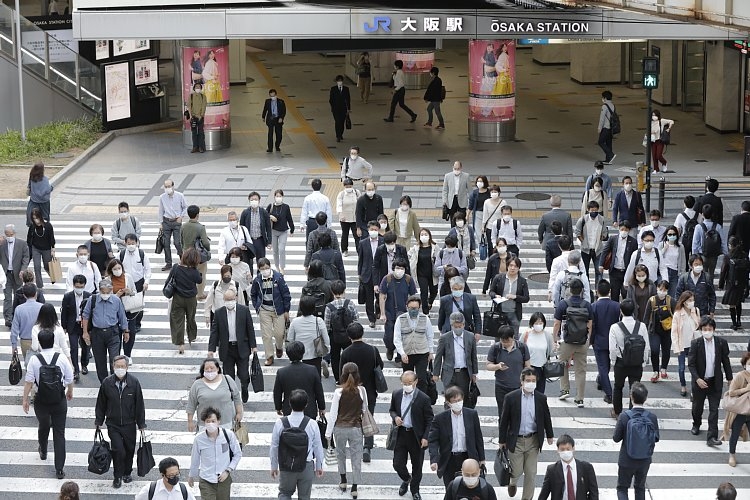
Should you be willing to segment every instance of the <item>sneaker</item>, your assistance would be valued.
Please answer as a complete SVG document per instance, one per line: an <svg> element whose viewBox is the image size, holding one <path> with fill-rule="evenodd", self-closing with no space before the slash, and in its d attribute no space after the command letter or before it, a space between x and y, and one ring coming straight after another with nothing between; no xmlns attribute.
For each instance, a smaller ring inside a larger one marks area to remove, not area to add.
<svg viewBox="0 0 750 500"><path fill-rule="evenodd" d="M445 126L443 125L439 125L435 127L436 129L440 130L444 130L445 128Z"/></svg>
<svg viewBox="0 0 750 500"><path fill-rule="evenodd" d="M129 366L133 365L133 362L131 357L129 356L127 356L128 363L128 367Z"/></svg>
<svg viewBox="0 0 750 500"><path fill-rule="evenodd" d="M584 401L582 400L574 400L574 401L578 408L584 408Z"/></svg>
<svg viewBox="0 0 750 500"><path fill-rule="evenodd" d="M567 390L561 390L560 393L559 400L566 400L570 395L569 391Z"/></svg>
<svg viewBox="0 0 750 500"><path fill-rule="evenodd" d="M345 251L342 253L343 257L348 257L349 255L348 251Z"/></svg>
<svg viewBox="0 0 750 500"><path fill-rule="evenodd" d="M322 373L325 379L329 378L330 374L329 367L328 363L324 360L322 360L321 365Z"/></svg>

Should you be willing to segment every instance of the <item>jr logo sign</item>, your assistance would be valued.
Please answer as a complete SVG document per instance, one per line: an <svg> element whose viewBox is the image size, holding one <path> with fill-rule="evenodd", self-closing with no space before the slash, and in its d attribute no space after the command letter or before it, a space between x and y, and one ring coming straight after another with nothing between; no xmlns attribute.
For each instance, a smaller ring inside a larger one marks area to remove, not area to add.
<svg viewBox="0 0 750 500"><path fill-rule="evenodd" d="M365 22L364 23L364 31L371 33L377 32L380 28L384 32L391 32L390 27L391 21L390 17L374 17L372 26Z"/></svg>

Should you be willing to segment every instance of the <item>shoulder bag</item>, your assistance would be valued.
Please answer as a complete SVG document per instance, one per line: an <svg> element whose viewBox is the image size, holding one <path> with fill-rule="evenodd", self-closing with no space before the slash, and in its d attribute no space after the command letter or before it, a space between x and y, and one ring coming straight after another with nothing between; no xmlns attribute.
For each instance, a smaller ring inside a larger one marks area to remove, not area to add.
<svg viewBox="0 0 750 500"><path fill-rule="evenodd" d="M386 440L386 449L390 451L395 450L398 434L399 427L392 423ZM403 416L407 414L410 410L413 404L416 394L414 394L411 401L401 416L403 421Z"/></svg>
<svg viewBox="0 0 750 500"><path fill-rule="evenodd" d="M175 282L174 273L178 266L174 266L171 271L169 275L163 286L162 292L165 298L170 299L174 296L175 288Z"/></svg>
<svg viewBox="0 0 750 500"><path fill-rule="evenodd" d="M750 393L745 393L736 397L729 396L729 391L725 391L723 398L723 406L725 411L734 413L738 415L750 415Z"/></svg>
<svg viewBox="0 0 750 500"><path fill-rule="evenodd" d="M376 392L380 393L384 393L388 391L388 387L387 382L384 375L381 367L377 365L377 361L378 355L376 348L373 347L376 361L376 364L374 370L374 377Z"/></svg>
<svg viewBox="0 0 750 500"><path fill-rule="evenodd" d="M374 436L379 433L379 428L372 414L366 406L362 413L362 432L364 437L370 437ZM360 386L360 392L365 390Z"/></svg>
<svg viewBox="0 0 750 500"><path fill-rule="evenodd" d="M325 343L319 328L319 319L316 315L314 318L316 323L316 337L313 341L316 357L322 357L328 354L329 350Z"/></svg>

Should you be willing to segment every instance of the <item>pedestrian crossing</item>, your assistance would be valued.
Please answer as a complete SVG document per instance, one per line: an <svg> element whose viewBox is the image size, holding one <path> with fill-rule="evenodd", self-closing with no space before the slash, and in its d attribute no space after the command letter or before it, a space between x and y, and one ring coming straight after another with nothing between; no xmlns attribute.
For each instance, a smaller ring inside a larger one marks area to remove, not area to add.
<svg viewBox="0 0 750 500"><path fill-rule="evenodd" d="M145 297L145 312L141 331L137 336L130 371L140 379L146 402L146 418L157 463L163 456L174 456L181 463L182 477L186 481L193 435L188 430L185 410L188 390L197 375L199 362L205 357L208 335L201 302L198 308L198 339L182 356L171 343L166 299L159 293L168 273L160 271L164 256L152 254L158 224L143 221L142 249L148 253L152 266L151 286ZM654 500L696 500L714 497L716 485L728 480L747 493L750 489L750 444L739 442L736 469L726 465L728 443L714 449L705 445L705 422L701 436L691 436L690 399L680 397L676 371L676 356L671 357L668 379L655 384L647 383L651 395L647 405L660 417L661 441L657 444L648 482ZM36 452L36 420L32 411L26 416L21 409L22 386L9 386L5 377L0 382L0 498L48 498L58 491L61 481L54 479L52 442L49 446L49 458L43 463ZM547 389L556 437L566 432L576 439L577 458L593 462L600 483L600 499L616 499L617 457L620 445L611 440L614 423L600 392L596 391L596 366L591 350L588 361L585 407L579 410L571 400L558 401L559 384L548 384ZM86 470L87 454L93 438L94 407L99 385L93 370L77 384L68 410L66 478L78 482L84 498L131 500L147 481L158 478L156 471L116 490L111 487L111 474L96 476ZM277 483L270 477L268 451L273 425L276 420L271 390L276 371L288 363L285 357L270 367L263 366L266 392L251 394L243 418L251 433L232 486L233 498L275 498L278 494ZM375 417L381 429L370 463L362 465L363 481L359 486L359 499L396 499L399 480L391 466L392 453L385 450L390 393L378 395ZM526 246L521 251L523 276L540 275L539 282L529 278L531 302L524 305L523 326L534 311L544 312L551 328L553 308L547 300L544 254L536 242L536 232L524 225ZM485 356L492 342L484 337L479 343L480 366L479 385L482 395L477 403L490 472L497 448L498 422L492 373L483 369ZM57 254L65 271L74 258L76 247L87 239L92 220L54 220ZM304 235L295 234L286 242L286 278L293 296L292 308L295 312L304 279ZM748 334L730 330L727 310L717 310L718 332L729 341L733 368L739 370L739 358L747 346ZM326 475L314 483L313 498L340 499L351 497L339 491L336 468L325 467ZM421 492L424 499L442 499L444 488L425 460ZM480 262L467 281L483 311L490 307L490 298L481 295L485 264ZM384 353L383 326L367 327L364 308L360 306L360 317L365 324L365 339ZM352 250L345 261L349 297L356 295L357 255ZM544 445L536 476L537 494L547 465L558 459L554 447ZM9 330L0 327L0 370L6 370L10 362ZM50 284L45 274L45 297L59 308L65 283ZM384 372L391 388L398 388L401 369L386 361ZM450 227L442 221L426 223L436 241L442 242ZM203 221L215 243L226 222ZM209 262L207 286L219 277L219 259ZM322 380L327 402L331 401L334 385L333 379ZM505 488L496 487L498 498L508 498ZM259 322L255 321L257 341L262 352ZM644 369L644 380L650 375L650 366ZM431 315L436 324L437 302ZM498 484L491 473L490 483Z"/></svg>

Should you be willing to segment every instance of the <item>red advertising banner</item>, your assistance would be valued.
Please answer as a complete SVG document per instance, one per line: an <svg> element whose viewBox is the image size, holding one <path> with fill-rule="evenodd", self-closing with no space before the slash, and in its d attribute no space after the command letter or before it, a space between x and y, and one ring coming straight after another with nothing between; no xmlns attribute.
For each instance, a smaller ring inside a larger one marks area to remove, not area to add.
<svg viewBox="0 0 750 500"><path fill-rule="evenodd" d="M515 40L469 40L469 120L490 122L501 121L515 120Z"/></svg>
<svg viewBox="0 0 750 500"><path fill-rule="evenodd" d="M183 47L183 85L182 94L184 106L186 107L195 83L202 83L207 102L207 106L204 124L205 131L227 129L230 125L230 97L228 49L228 45L215 47ZM185 127L189 130L189 122L185 120Z"/></svg>
<svg viewBox="0 0 750 500"><path fill-rule="evenodd" d="M412 50L414 51L399 51L395 53L395 59L403 61L404 65L403 69L404 73L429 73L434 64L435 56L434 51Z"/></svg>

